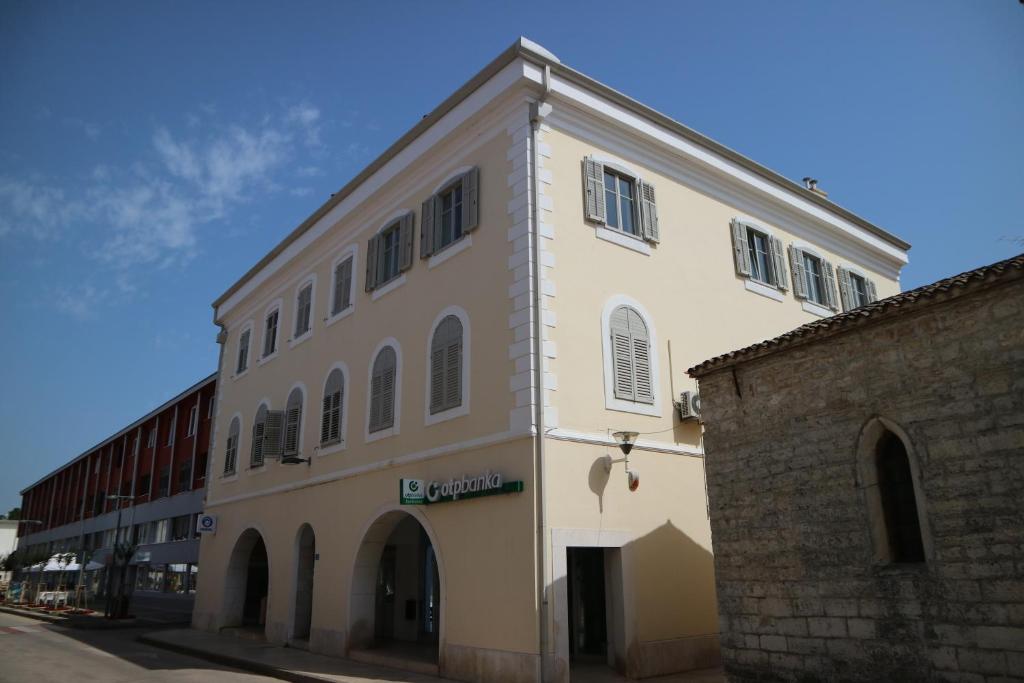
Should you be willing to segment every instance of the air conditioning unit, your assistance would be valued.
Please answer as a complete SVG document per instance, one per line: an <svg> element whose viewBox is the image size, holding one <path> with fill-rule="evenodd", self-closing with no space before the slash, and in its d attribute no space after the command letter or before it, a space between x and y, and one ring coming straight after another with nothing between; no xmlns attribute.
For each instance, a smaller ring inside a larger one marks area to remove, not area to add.
<svg viewBox="0 0 1024 683"><path fill-rule="evenodd" d="M700 415L700 398L697 392L684 391L680 393L680 398L676 405L679 412L680 419L684 421L694 419L699 419Z"/></svg>

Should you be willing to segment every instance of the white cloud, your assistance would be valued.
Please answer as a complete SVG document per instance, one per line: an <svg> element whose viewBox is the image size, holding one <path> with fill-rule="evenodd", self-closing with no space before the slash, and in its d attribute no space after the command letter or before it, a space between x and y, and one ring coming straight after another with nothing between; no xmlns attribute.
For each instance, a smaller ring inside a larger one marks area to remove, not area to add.
<svg viewBox="0 0 1024 683"><path fill-rule="evenodd" d="M307 146L313 147L317 147L321 146L320 132L319 122L320 118L320 113L319 109L307 103L300 103L289 108L286 115L286 122L300 127L305 132L305 142Z"/></svg>
<svg viewBox="0 0 1024 683"><path fill-rule="evenodd" d="M24 180L7 177L0 177L0 205L5 215L0 214L0 232L21 232L29 234L38 239L47 240L56 237L64 225L85 213L86 209L81 202L70 200L61 188L34 183Z"/></svg>
<svg viewBox="0 0 1024 683"><path fill-rule="evenodd" d="M57 310L81 321L91 319L96 316L97 310L106 298L106 292L96 289L92 284L84 284L69 288L58 288L54 293L54 304Z"/></svg>
<svg viewBox="0 0 1024 683"><path fill-rule="evenodd" d="M296 187L289 190L289 194L293 196L300 197L308 196L313 192L313 188L309 187Z"/></svg>
<svg viewBox="0 0 1024 683"><path fill-rule="evenodd" d="M313 177L317 176L322 175L323 171L319 167L315 166L306 166L296 169L296 175L300 177Z"/></svg>

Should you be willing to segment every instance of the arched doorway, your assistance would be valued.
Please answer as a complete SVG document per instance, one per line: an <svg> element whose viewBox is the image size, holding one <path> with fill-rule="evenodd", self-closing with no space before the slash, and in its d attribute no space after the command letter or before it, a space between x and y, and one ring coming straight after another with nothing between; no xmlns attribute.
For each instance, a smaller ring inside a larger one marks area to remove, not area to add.
<svg viewBox="0 0 1024 683"><path fill-rule="evenodd" d="M309 639L313 607L314 570L316 553L314 532L309 524L303 524L296 537L296 564L295 587L294 622L292 636L293 640L304 641Z"/></svg>
<svg viewBox="0 0 1024 683"><path fill-rule="evenodd" d="M256 629L263 629L265 625L269 593L269 562L266 548L263 538L259 532L250 528L241 534L233 550L228 564L224 590L224 627L248 627Z"/></svg>
<svg viewBox="0 0 1024 683"><path fill-rule="evenodd" d="M434 539L420 519L406 512L392 511L381 516L367 530L356 556L350 599L349 655L370 652L387 657L393 664L416 670L425 670L418 665L437 667L443 617L443 573Z"/></svg>

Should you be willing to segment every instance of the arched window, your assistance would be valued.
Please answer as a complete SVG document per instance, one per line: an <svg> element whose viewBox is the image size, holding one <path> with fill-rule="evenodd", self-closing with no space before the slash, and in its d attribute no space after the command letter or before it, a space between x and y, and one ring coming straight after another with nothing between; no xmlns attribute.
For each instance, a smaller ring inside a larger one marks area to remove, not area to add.
<svg viewBox="0 0 1024 683"><path fill-rule="evenodd" d="M391 346L385 346L378 354L374 362L371 377L371 401L369 419L369 432L375 432L390 428L394 426L396 383L396 369L397 361L395 351Z"/></svg>
<svg viewBox="0 0 1024 683"><path fill-rule="evenodd" d="M615 398L642 403L653 403L653 394L649 336L647 326L640 314L631 306L619 306L612 312L609 322L611 342L613 387Z"/></svg>
<svg viewBox="0 0 1024 683"><path fill-rule="evenodd" d="M330 373L325 384L322 411L321 446L331 445L341 442L341 417L343 408L344 392L344 375L340 369L335 368Z"/></svg>
<svg viewBox="0 0 1024 683"><path fill-rule="evenodd" d="M261 467L264 463L264 450L263 448L267 417L268 410L266 404L261 404L255 416L252 432L252 438L250 467Z"/></svg>
<svg viewBox="0 0 1024 683"><path fill-rule="evenodd" d="M283 445L283 456L289 456L298 455L303 402L302 390L297 387L290 392L287 402L285 413L285 423Z"/></svg>
<svg viewBox="0 0 1024 683"><path fill-rule="evenodd" d="M900 438L886 430L878 441L875 452L875 463L877 471L877 485L883 511L891 561L898 563L924 562L925 558L913 478L906 448Z"/></svg>
<svg viewBox="0 0 1024 683"><path fill-rule="evenodd" d="M460 320L454 315L448 315L436 326L431 343L430 368L430 413L434 414L460 406L462 401L463 326Z"/></svg>
<svg viewBox="0 0 1024 683"><path fill-rule="evenodd" d="M237 416L232 419L230 425L226 444L224 468L224 473L229 474L234 472L236 468L238 447L240 431L240 421Z"/></svg>

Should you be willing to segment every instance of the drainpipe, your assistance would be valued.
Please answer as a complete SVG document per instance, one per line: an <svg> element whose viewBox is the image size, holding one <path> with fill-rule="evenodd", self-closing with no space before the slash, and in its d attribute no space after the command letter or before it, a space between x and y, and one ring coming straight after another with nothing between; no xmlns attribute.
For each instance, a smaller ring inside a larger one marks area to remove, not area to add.
<svg viewBox="0 0 1024 683"><path fill-rule="evenodd" d="M547 679L545 662L548 649L548 599L547 590L550 582L547 552L547 510L544 486L545 470L545 414L542 294L541 279L542 275L539 220L539 164L538 141L542 116L541 109L550 91L550 67L545 64L543 78L543 93L538 100L530 104L531 189L532 255L534 346L533 352L536 360L534 365L535 409L535 477L537 496L538 589L540 598L539 629L540 673L542 682Z"/></svg>

